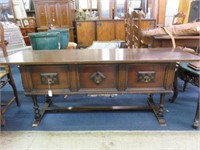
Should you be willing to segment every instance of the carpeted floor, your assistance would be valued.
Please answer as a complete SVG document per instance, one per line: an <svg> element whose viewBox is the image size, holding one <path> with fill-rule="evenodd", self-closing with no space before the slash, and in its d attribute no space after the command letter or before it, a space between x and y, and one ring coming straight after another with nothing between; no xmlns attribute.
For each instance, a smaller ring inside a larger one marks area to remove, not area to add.
<svg viewBox="0 0 200 150"><path fill-rule="evenodd" d="M163 127L160 126L154 114L150 111L145 112L137 111L130 111L122 112L118 111L112 112L81 112L59 113L49 113L44 116L41 122L37 128L32 128L32 123L34 118L34 114L32 102L31 97L24 96L19 72L17 66L13 66L12 69L17 86L21 103L21 107L19 109L14 102L5 114L6 126L2 127L1 130L6 131L31 131L29 130L38 131L86 131L121 130L129 130L127 131L136 130L144 130L183 131L200 131L192 128L192 125L195 114L197 102L198 92L199 88L189 85L186 92L182 92L181 88L182 86L182 82L179 82L179 95L175 103L170 103L168 100L171 95L167 95L166 98L164 113L165 119L167 123L167 126ZM112 97L107 97L101 96L93 97L86 95L69 95L66 99L62 96L54 96L53 101L55 105L70 105L74 106L81 105L124 105L134 105L135 103L143 105L147 105L146 102L147 95L143 94L125 94ZM11 95L9 87L6 87L6 89L1 91L1 95L2 101L6 98ZM40 96L38 99L40 105L44 102L45 98L44 96ZM154 95L154 99L158 101L159 99L159 95Z"/></svg>

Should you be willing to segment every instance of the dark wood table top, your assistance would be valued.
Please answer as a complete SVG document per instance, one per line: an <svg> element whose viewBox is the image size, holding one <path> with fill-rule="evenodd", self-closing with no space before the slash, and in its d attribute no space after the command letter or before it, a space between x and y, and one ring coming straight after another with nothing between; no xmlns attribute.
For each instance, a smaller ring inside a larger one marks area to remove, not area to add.
<svg viewBox="0 0 200 150"><path fill-rule="evenodd" d="M141 63L156 62L167 62L196 61L200 60L199 56L184 52L179 48L174 49L172 48L142 48L140 49L91 49L57 50L27 50L21 51L11 55L6 58L0 58L0 63L3 64L19 64L27 65L32 64L30 65L45 64L86 64L91 63L95 64L104 63L138 63L143 62Z"/></svg>

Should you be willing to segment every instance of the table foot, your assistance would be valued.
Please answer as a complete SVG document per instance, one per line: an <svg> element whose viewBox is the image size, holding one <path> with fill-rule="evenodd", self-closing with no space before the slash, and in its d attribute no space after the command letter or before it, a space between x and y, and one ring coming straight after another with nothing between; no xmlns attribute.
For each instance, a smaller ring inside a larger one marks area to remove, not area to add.
<svg viewBox="0 0 200 150"><path fill-rule="evenodd" d="M37 127L39 124L46 111L46 110L50 105L52 102L51 97L47 96L46 99L45 103L41 111L40 112L39 106L37 100L37 96L32 96L32 98L34 106L35 114L35 118L33 122L32 127Z"/></svg>
<svg viewBox="0 0 200 150"><path fill-rule="evenodd" d="M40 122L40 120L38 120L34 119L32 126L33 127L38 127L38 126Z"/></svg>
<svg viewBox="0 0 200 150"><path fill-rule="evenodd" d="M163 116L158 116L160 115L155 114L157 118L160 125L161 126L167 126L166 122Z"/></svg>
<svg viewBox="0 0 200 150"><path fill-rule="evenodd" d="M161 127L162 126L167 126L166 122L163 115L163 103L164 95L161 95L161 103L159 108L155 103L154 103L152 95L148 97L148 103L149 105L152 109Z"/></svg>

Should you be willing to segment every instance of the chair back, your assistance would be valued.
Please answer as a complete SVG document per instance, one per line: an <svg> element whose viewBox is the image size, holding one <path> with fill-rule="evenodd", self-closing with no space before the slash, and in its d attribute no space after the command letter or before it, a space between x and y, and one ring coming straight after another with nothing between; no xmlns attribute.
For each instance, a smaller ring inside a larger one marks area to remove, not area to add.
<svg viewBox="0 0 200 150"><path fill-rule="evenodd" d="M17 89L15 84L14 79L12 75L11 69L9 65L4 65L0 64L0 89L4 88L8 83L12 87L13 95L12 97L8 96L6 103L2 103L2 99L0 97L0 104L1 102L0 110L0 114L1 126L5 125L4 113L6 112L6 111L15 100L17 104L17 106L20 106L20 103L18 99ZM6 42L4 38L4 27L0 21L0 50L4 51L3 52L3 57L7 57L8 55L6 46Z"/></svg>
<svg viewBox="0 0 200 150"><path fill-rule="evenodd" d="M0 21L0 46L3 53L3 56L5 57L9 56L8 55L6 48L6 43L4 35L4 28L2 23Z"/></svg>
<svg viewBox="0 0 200 150"><path fill-rule="evenodd" d="M132 28L131 30L132 24L132 20L131 22L132 18L131 14L129 14L129 12L125 14L124 22L125 24L125 39L126 47L128 48L132 48L133 45L132 40Z"/></svg>
<svg viewBox="0 0 200 150"><path fill-rule="evenodd" d="M179 11L179 13L173 16L172 26L173 25L183 24L185 19L186 15L185 13L180 13Z"/></svg>
<svg viewBox="0 0 200 150"><path fill-rule="evenodd" d="M133 11L131 15L132 15L132 33L133 31L132 36L133 36L132 39L133 41L132 42L135 48L147 47L146 43L145 45L143 40L142 37L142 27L141 22L142 24L142 19L143 13L140 11Z"/></svg>
<svg viewBox="0 0 200 150"><path fill-rule="evenodd" d="M4 38L4 28L1 22L0 24L0 49L3 54L3 57L7 57L8 55L6 48L6 42ZM9 69L8 65L0 65L0 78L1 80L4 76L5 75L9 72Z"/></svg>

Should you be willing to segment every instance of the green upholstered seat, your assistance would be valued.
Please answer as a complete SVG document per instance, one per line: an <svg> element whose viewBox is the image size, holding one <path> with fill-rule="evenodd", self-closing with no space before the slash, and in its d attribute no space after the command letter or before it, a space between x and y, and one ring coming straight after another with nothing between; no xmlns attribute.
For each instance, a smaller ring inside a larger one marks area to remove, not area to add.
<svg viewBox="0 0 200 150"><path fill-rule="evenodd" d="M61 42L61 37L60 32L38 32L34 33L30 33L27 35L29 35L33 51L34 50L51 50L62 49L60 48Z"/></svg>
<svg viewBox="0 0 200 150"><path fill-rule="evenodd" d="M69 29L59 28L54 29L48 30L48 32L60 32L61 36L61 49L67 49L69 41Z"/></svg>
<svg viewBox="0 0 200 150"><path fill-rule="evenodd" d="M184 69L190 72L191 73L198 75L200 75L200 70L195 70L188 66L189 62L180 62L179 66Z"/></svg>

